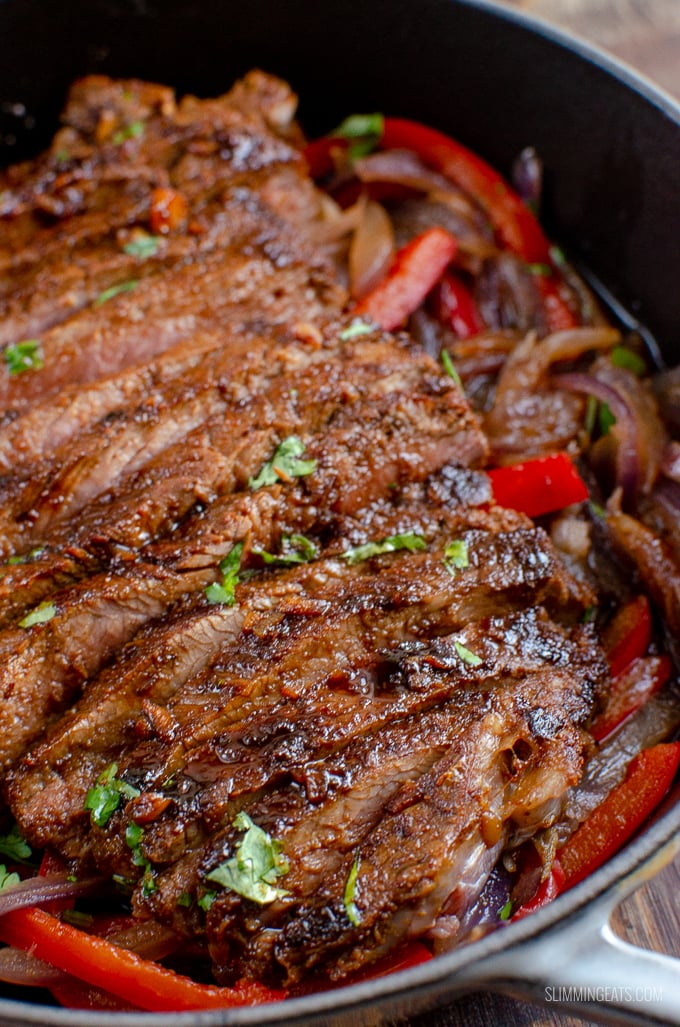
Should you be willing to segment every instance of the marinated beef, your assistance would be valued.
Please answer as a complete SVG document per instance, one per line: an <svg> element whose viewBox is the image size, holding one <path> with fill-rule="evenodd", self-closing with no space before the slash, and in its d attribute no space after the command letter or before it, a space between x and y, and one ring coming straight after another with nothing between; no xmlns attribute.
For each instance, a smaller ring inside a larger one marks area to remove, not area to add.
<svg viewBox="0 0 680 1027"><path fill-rule="evenodd" d="M94 78L75 85L61 129L48 155L4 174L0 229L3 340L11 346L35 335L41 360L27 373L0 373L6 416L0 428L0 549L7 561L0 583L0 762L7 804L31 844L56 849L77 871L87 868L128 880L134 913L159 920L204 945L220 982L244 976L291 984L317 972L339 980L412 937L429 937L438 949L456 942L465 914L515 831L529 835L554 823L590 744L584 728L609 672L591 627L580 622L594 596L564 566L545 532L519 513L495 507L484 467L489 444L455 381L410 338L380 332L343 312L344 290L311 239L323 204L305 171L289 88L256 72L219 100L176 99L164 87ZM250 827L266 831L283 854L263 903L223 881ZM87 794L115 778L129 786L110 817L94 816Z"/></svg>

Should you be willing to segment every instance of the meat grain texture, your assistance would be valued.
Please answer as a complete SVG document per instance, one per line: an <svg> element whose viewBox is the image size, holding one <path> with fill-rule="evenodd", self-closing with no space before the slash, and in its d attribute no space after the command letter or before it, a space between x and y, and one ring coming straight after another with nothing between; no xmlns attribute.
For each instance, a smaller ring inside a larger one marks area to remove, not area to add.
<svg viewBox="0 0 680 1027"><path fill-rule="evenodd" d="M542 831L558 818L568 788L579 779L588 742L584 727L607 672L591 628L580 621L592 597L565 569L545 533L522 515L494 507L485 473L488 443L458 386L406 334L356 333L336 271L310 242L324 207L305 169L293 95L285 84L255 71L219 100L177 99L164 87L92 77L75 85L50 152L0 177L0 330L6 347L31 339L39 359L18 375L1 366L0 550L6 562L0 582L0 755L5 801L32 845L57 850L73 869L126 878L135 915L154 918L199 943L219 982L245 977L291 985L318 972L340 981L414 937L430 939L438 951L458 942L464 917L512 837ZM210 877L237 854L246 823L243 813L281 846L276 885L262 903ZM85 797L112 765L129 792L106 822L94 823ZM412 540L407 549L360 549L396 535ZM264 478L292 438L298 455ZM451 563L451 542L465 558Z"/></svg>

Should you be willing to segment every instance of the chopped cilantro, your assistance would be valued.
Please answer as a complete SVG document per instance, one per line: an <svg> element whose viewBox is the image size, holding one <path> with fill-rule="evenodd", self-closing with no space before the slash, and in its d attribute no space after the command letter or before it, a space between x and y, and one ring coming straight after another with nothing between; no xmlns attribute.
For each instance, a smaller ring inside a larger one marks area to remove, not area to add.
<svg viewBox="0 0 680 1027"><path fill-rule="evenodd" d="M617 367L629 370L638 377L644 376L647 370L647 366L645 361L642 356L636 352L623 346L617 346L612 351L610 357L612 364Z"/></svg>
<svg viewBox="0 0 680 1027"><path fill-rule="evenodd" d="M512 900L508 900L502 908L498 912L499 919L504 921L509 919L512 913L513 905Z"/></svg>
<svg viewBox="0 0 680 1027"><path fill-rule="evenodd" d="M606 402L601 402L599 408L599 427L602 435L606 435L616 423L616 417L609 406Z"/></svg>
<svg viewBox="0 0 680 1027"><path fill-rule="evenodd" d="M348 151L350 159L356 159L371 153L378 145L382 137L384 128L384 117L378 113L373 114L360 114L350 115L332 132L330 136L347 139L353 142Z"/></svg>
<svg viewBox="0 0 680 1027"><path fill-rule="evenodd" d="M70 152L65 149L60 149L54 154L54 158L57 163L64 163L70 160L71 156Z"/></svg>
<svg viewBox="0 0 680 1027"><path fill-rule="evenodd" d="M240 566L243 550L243 542L236 543L219 564L219 570L222 577L221 583L215 582L205 587L205 595L209 602L214 604L235 605L235 587L238 582Z"/></svg>
<svg viewBox="0 0 680 1027"><path fill-rule="evenodd" d="M287 566L305 563L315 559L319 551L316 544L303 535L296 534L282 536L281 552L277 554L272 554L264 550L255 549L251 551L263 560L265 564L277 566Z"/></svg>
<svg viewBox="0 0 680 1027"><path fill-rule="evenodd" d="M150 864L146 863L144 873L141 880L142 888L142 895L145 899L154 892L158 890L158 887L152 870Z"/></svg>
<svg viewBox="0 0 680 1027"><path fill-rule="evenodd" d="M44 601L37 606L18 622L20 627L26 629L36 625L46 623L52 620L57 612L54 602Z"/></svg>
<svg viewBox="0 0 680 1027"><path fill-rule="evenodd" d="M193 900L191 894L187 892L183 892L178 896L176 901L176 905L182 908L190 908L192 904Z"/></svg>
<svg viewBox="0 0 680 1027"><path fill-rule="evenodd" d="M479 666L483 661L479 656L468 649L458 641L454 641L454 646L459 657L464 663L472 667Z"/></svg>
<svg viewBox="0 0 680 1027"><path fill-rule="evenodd" d="M216 892L212 890L206 890L197 901L198 906L205 912L208 912L217 896Z"/></svg>
<svg viewBox="0 0 680 1027"><path fill-rule="evenodd" d="M347 879L344 892L344 904L348 919L352 925L356 927L360 925L361 919L355 901L358 871L359 867L359 854L357 854L354 860Z"/></svg>
<svg viewBox="0 0 680 1027"><path fill-rule="evenodd" d="M18 873L15 872L9 873L6 866L4 864L0 864L0 892L13 887L19 884L21 880Z"/></svg>
<svg viewBox="0 0 680 1027"><path fill-rule="evenodd" d="M372 333L374 330L374 326L360 319L354 319L349 326L339 333L339 339L342 341L348 341L360 336Z"/></svg>
<svg viewBox="0 0 680 1027"><path fill-rule="evenodd" d="M553 272L551 267L549 264L541 262L536 262L527 264L527 269L532 275L540 277L550 277Z"/></svg>
<svg viewBox="0 0 680 1027"><path fill-rule="evenodd" d="M140 232L135 234L129 242L124 245L123 250L125 254L144 260L156 255L162 237L153 235L144 232Z"/></svg>
<svg viewBox="0 0 680 1027"><path fill-rule="evenodd" d="M25 862L30 859L32 852L31 848L21 835L17 824L14 824L7 834L0 836L0 854L6 857L13 862Z"/></svg>
<svg viewBox="0 0 680 1027"><path fill-rule="evenodd" d="M408 550L409 552L424 551L427 547L425 540L420 534L409 532L388 537L379 542L371 542L349 549L340 555L350 564L355 564L376 556L401 550Z"/></svg>
<svg viewBox="0 0 680 1027"><path fill-rule="evenodd" d="M581 618L581 622L585 624L593 622L596 618L597 614L597 607L590 604L585 610Z"/></svg>
<svg viewBox="0 0 680 1027"><path fill-rule="evenodd" d="M207 875L206 879L217 883L261 905L270 903L288 894L286 890L275 886L276 880L288 872L289 864L282 852L281 844L253 822L246 812L241 811L233 821L233 827L246 833L235 846L235 855L222 863Z"/></svg>
<svg viewBox="0 0 680 1027"><path fill-rule="evenodd" d="M442 349L441 354L441 361L446 373L455 383L462 391L462 382L459 374L455 367L449 351L445 349Z"/></svg>
<svg viewBox="0 0 680 1027"><path fill-rule="evenodd" d="M31 370L40 370L44 365L39 339L28 339L6 347L4 351L4 358L10 377Z"/></svg>
<svg viewBox="0 0 680 1027"><path fill-rule="evenodd" d="M464 540L458 539L447 544L444 551L444 564L448 571L453 575L455 571L464 569L469 566L469 556L467 546Z"/></svg>
<svg viewBox="0 0 680 1027"><path fill-rule="evenodd" d="M118 295L124 293L129 292L134 290L138 284L138 280L130 280L110 287L99 295L94 301L93 305L96 307L101 305Z"/></svg>
<svg viewBox="0 0 680 1027"><path fill-rule="evenodd" d="M44 547L36 547L26 554L16 555L9 558L7 562L9 566L25 564L31 562L39 557L44 551Z"/></svg>
<svg viewBox="0 0 680 1027"><path fill-rule="evenodd" d="M126 141L133 138L139 138L143 135L145 127L144 122L140 120L135 120L124 126L111 136L111 142L115 145L120 145Z"/></svg>
<svg viewBox="0 0 680 1027"><path fill-rule="evenodd" d="M138 789L121 780L116 777L118 767L116 763L111 763L98 777L96 785L88 790L83 808L90 811L91 822L97 827L105 827L112 814L117 810L123 797L130 799L137 797L140 793Z"/></svg>
<svg viewBox="0 0 680 1027"><path fill-rule="evenodd" d="M561 266L567 265L567 259L563 251L557 245L551 245L549 251L550 257L554 264Z"/></svg>
<svg viewBox="0 0 680 1027"><path fill-rule="evenodd" d="M301 459L305 449L304 443L296 436L289 436L280 443L271 460L265 463L257 476L249 478L249 485L252 490L256 490L262 487L275 484L280 481L289 481L297 477L303 477L313 473L317 466L317 459L311 459L305 460Z"/></svg>
<svg viewBox="0 0 680 1027"><path fill-rule="evenodd" d="M587 401L584 422L584 428L588 436L592 436L596 425L598 406L598 401L595 396L589 394Z"/></svg>

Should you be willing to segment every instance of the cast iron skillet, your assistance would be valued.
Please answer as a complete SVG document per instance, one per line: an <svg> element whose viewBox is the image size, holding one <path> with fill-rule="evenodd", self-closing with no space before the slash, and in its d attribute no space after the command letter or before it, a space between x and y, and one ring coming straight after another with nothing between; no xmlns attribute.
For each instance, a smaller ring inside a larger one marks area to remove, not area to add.
<svg viewBox="0 0 680 1027"><path fill-rule="evenodd" d="M680 107L604 55L544 25L483 0L345 0L334 5L313 0L114 0L90 0L86 6L55 0L0 0L0 164L37 151L52 135L67 86L75 77L92 71L145 78L208 96L225 91L235 77L256 65L288 78L302 97L301 118L311 133L332 128L347 112L377 110L417 118L451 132L506 172L518 151L529 143L537 147L547 168L546 226L574 258L585 263L618 303L651 331L669 363L680 362L680 247ZM580 1015L605 1021L680 1024L680 962L630 947L613 936L607 924L611 908L680 852L680 797L677 788L654 823L596 874L535 915L471 945L394 976L269 1007L164 1016L170 1027L264 1024L366 1025L431 1009L469 990L494 989L538 1001L553 999ZM155 1014L95 1014L50 1008L0 998L0 1024L148 1026L159 1022Z"/></svg>

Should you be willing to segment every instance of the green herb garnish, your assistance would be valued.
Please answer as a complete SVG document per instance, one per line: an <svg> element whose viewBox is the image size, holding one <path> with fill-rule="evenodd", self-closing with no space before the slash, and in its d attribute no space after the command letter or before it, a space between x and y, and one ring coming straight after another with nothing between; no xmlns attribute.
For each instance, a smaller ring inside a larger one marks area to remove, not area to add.
<svg viewBox="0 0 680 1027"><path fill-rule="evenodd" d="M215 582L205 588L205 595L209 602L215 604L221 604L231 606L235 604L235 588L239 580L240 563L243 551L243 541L235 544L219 565L219 570L222 577L221 583Z"/></svg>
<svg viewBox="0 0 680 1027"><path fill-rule="evenodd" d="M469 556L467 546L464 540L457 539L447 544L444 551L444 564L450 574L454 574L456 570L466 569L469 565Z"/></svg>
<svg viewBox="0 0 680 1027"><path fill-rule="evenodd" d="M540 277L551 277L553 270L549 264L541 262L527 263L527 269L532 275Z"/></svg>
<svg viewBox="0 0 680 1027"><path fill-rule="evenodd" d="M97 307L105 303L116 296L120 294L133 291L138 284L138 280L131 280L115 285L104 291L94 300L93 306Z"/></svg>
<svg viewBox="0 0 680 1027"><path fill-rule="evenodd" d="M281 844L253 822L246 812L241 811L233 821L233 826L238 830L245 832L244 837L235 845L235 855L222 863L207 875L206 879L217 883L261 905L268 904L288 894L286 890L275 886L276 880L288 872L289 864L282 852Z"/></svg>
<svg viewBox="0 0 680 1027"><path fill-rule="evenodd" d="M96 785L88 790L83 808L90 811L91 822L97 827L105 827L111 816L118 808L123 798L131 799L139 796L140 790L115 777L119 768L116 763L111 763L98 777Z"/></svg>
<svg viewBox="0 0 680 1027"><path fill-rule="evenodd" d="M0 836L0 854L6 857L13 862L25 862L29 860L32 854L31 848L21 835L17 824L14 824L10 831L5 835Z"/></svg>
<svg viewBox="0 0 680 1027"><path fill-rule="evenodd" d="M358 872L359 866L359 854L357 854L354 860L347 879L344 892L344 905L349 921L353 926L357 927L361 924L361 919L355 902Z"/></svg>
<svg viewBox="0 0 680 1027"><path fill-rule="evenodd" d="M616 346L611 352L610 357L612 364L617 367L629 370L638 377L643 377L648 369L645 360L637 352L622 346Z"/></svg>
<svg viewBox="0 0 680 1027"><path fill-rule="evenodd" d="M348 153L351 160L360 158L374 151L382 138L384 127L384 117L378 113L372 114L356 114L348 117L329 135L352 141Z"/></svg>
<svg viewBox="0 0 680 1027"><path fill-rule="evenodd" d="M182 908L190 908L193 902L191 894L187 892L183 892L178 896L176 901L176 905Z"/></svg>
<svg viewBox="0 0 680 1027"><path fill-rule="evenodd" d="M31 370L40 370L44 365L39 339L28 339L6 347L4 351L4 358L10 377Z"/></svg>
<svg viewBox="0 0 680 1027"><path fill-rule="evenodd" d="M342 558L352 565L366 560L376 556L401 550L406 550L410 552L423 551L427 549L426 541L420 534L409 532L388 537L378 542L371 542L349 549L341 554Z"/></svg>
<svg viewBox="0 0 680 1027"><path fill-rule="evenodd" d="M206 890L197 900L198 905L204 912L208 912L217 896L216 892L212 890Z"/></svg>
<svg viewBox="0 0 680 1027"><path fill-rule="evenodd" d="M135 120L124 126L111 136L111 142L115 145L119 145L132 138L139 138L143 135L145 127L144 122L140 120Z"/></svg>
<svg viewBox="0 0 680 1027"><path fill-rule="evenodd" d="M11 888L21 883L21 880L19 874L15 872L9 873L6 866L4 864L0 864L0 892Z"/></svg>
<svg viewBox="0 0 680 1027"><path fill-rule="evenodd" d="M367 334L371 334L374 330L374 326L360 319L354 319L349 326L339 333L339 339L342 341L347 341Z"/></svg>
<svg viewBox="0 0 680 1027"><path fill-rule="evenodd" d="M455 367L450 354L447 349L442 349L441 354L441 361L446 373L462 391L463 386L461 378Z"/></svg>
<svg viewBox="0 0 680 1027"><path fill-rule="evenodd" d="M567 265L567 259L565 254L561 248L553 244L549 249L549 255L554 264L561 266Z"/></svg>
<svg viewBox="0 0 680 1027"><path fill-rule="evenodd" d="M502 908L498 912L499 919L504 921L509 919L512 913L513 906L513 902L509 899Z"/></svg>
<svg viewBox="0 0 680 1027"><path fill-rule="evenodd" d="M301 459L305 449L304 443L296 436L289 436L280 443L271 460L265 463L257 476L249 478L249 487L254 490L283 481L289 481L297 477L303 477L313 473L317 466L317 459L311 459L305 460Z"/></svg>
<svg viewBox="0 0 680 1027"><path fill-rule="evenodd" d="M123 252L128 255L144 260L156 255L162 237L140 232L135 235L123 248Z"/></svg>
<svg viewBox="0 0 680 1027"><path fill-rule="evenodd" d="M44 601L37 606L18 622L20 627L27 629L35 625L46 623L52 620L57 612L55 604L49 601Z"/></svg>
<svg viewBox="0 0 680 1027"><path fill-rule="evenodd" d="M287 566L305 563L315 559L319 551L317 545L303 535L296 534L282 536L281 552L277 554L272 554L264 550L252 549L253 554L259 556L267 565L280 566Z"/></svg>
<svg viewBox="0 0 680 1027"><path fill-rule="evenodd" d="M464 663L472 667L478 666L483 662L481 657L474 653L459 642L455 640L454 646L459 657Z"/></svg>
<svg viewBox="0 0 680 1027"><path fill-rule="evenodd" d="M11 557L7 560L7 564L11 566L26 564L31 562L39 557L44 551L44 547L36 547L26 554L16 555Z"/></svg>
<svg viewBox="0 0 680 1027"><path fill-rule="evenodd" d="M599 406L598 416L599 424L599 428L602 435L606 435L615 424L617 419L606 402L602 402Z"/></svg>

